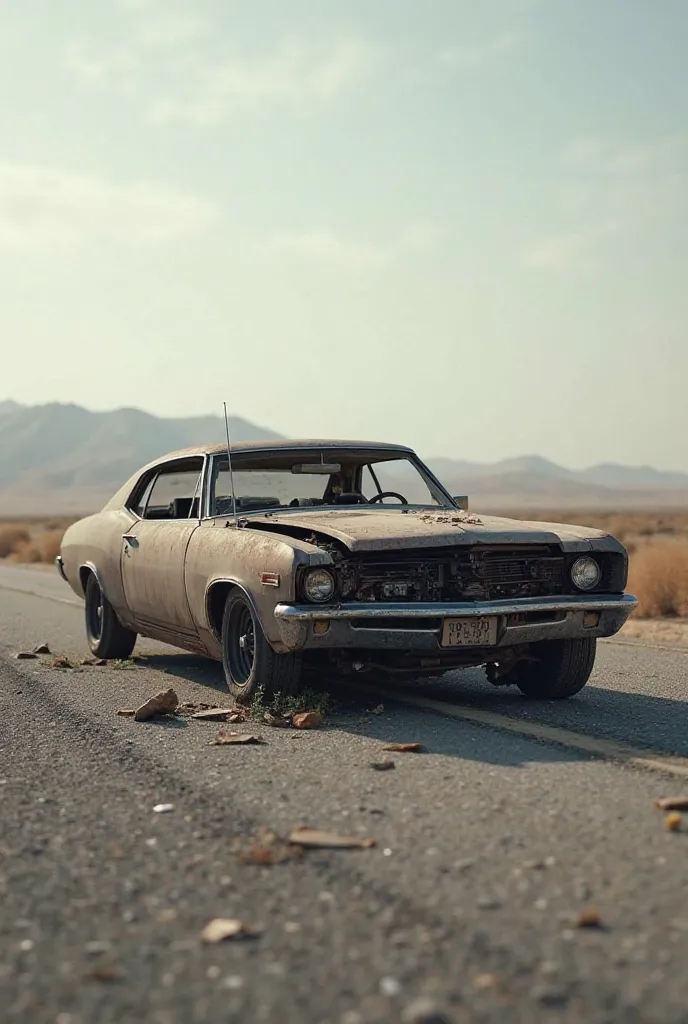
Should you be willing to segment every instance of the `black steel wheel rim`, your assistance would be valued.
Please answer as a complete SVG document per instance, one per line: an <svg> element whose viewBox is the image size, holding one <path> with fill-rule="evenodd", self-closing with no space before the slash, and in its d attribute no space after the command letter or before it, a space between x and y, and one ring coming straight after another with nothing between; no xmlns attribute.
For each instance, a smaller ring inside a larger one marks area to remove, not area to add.
<svg viewBox="0 0 688 1024"><path fill-rule="evenodd" d="M232 680L239 685L245 685L250 678L253 668L255 653L255 627L252 613L250 608L244 601L236 602L230 613L228 639L227 659Z"/></svg>
<svg viewBox="0 0 688 1024"><path fill-rule="evenodd" d="M103 593L99 585L95 581L91 583L89 590L89 599L86 612L88 629L91 636L95 641L100 640L102 635L104 607L104 598Z"/></svg>

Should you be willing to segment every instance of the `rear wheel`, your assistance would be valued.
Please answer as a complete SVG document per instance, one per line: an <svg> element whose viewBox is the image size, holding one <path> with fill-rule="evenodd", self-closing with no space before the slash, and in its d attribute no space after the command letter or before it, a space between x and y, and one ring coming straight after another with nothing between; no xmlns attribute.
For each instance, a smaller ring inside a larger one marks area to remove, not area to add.
<svg viewBox="0 0 688 1024"><path fill-rule="evenodd" d="M533 645L530 652L535 660L525 660L517 664L512 671L514 676L513 681L526 696L537 699L565 699L578 693L588 681L594 665L596 650L596 638L576 638L567 640L539 642Z"/></svg>
<svg viewBox="0 0 688 1024"><path fill-rule="evenodd" d="M240 703L249 703L261 690L266 700L278 693L291 696L299 691L302 666L302 658L300 653L277 654L270 646L249 602L242 592L235 590L228 597L225 606L222 625L222 661L228 688Z"/></svg>
<svg viewBox="0 0 688 1024"><path fill-rule="evenodd" d="M88 645L94 656L105 659L126 659L131 655L137 639L137 634L123 626L104 594L94 574L90 572L85 591L85 622Z"/></svg>

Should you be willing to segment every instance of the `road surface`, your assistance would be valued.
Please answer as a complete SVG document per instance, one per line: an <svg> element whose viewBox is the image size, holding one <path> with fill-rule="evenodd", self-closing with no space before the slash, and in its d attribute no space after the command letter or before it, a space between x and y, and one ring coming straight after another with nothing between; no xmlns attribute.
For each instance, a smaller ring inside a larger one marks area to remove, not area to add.
<svg viewBox="0 0 688 1024"><path fill-rule="evenodd" d="M325 729L303 732L251 725L268 743L258 746L215 747L217 724L176 718L141 724L115 713L172 684L182 701L227 703L218 665L142 640L134 667L50 668L50 657L18 662L13 654L42 642L75 660L85 655L80 603L53 573L2 566L0 584L0 1024L98 1024L257 1021L308 1024L394 1024L398 1022L605 1022L682 1024L688 1020L688 814L681 832L669 833L655 799L688 792L687 651L619 643L601 643L594 679L577 698L561 704L528 702L517 693L492 688L473 670L396 693L335 692L338 704ZM300 824L376 841L369 850L313 850L269 867L241 862L262 827L283 836ZM260 933L252 938L209 946L199 940L201 929L214 917L238 918ZM381 750L390 741L421 741L424 754L390 754ZM602 927L577 928L578 913L594 905ZM395 770L375 771L370 762L393 758ZM169 813L152 812L159 802L174 805Z"/></svg>

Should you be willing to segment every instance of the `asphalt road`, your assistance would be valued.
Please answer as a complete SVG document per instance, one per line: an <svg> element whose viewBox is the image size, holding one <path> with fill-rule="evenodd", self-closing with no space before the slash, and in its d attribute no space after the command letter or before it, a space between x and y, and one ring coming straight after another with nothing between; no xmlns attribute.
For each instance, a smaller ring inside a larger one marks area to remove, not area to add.
<svg viewBox="0 0 688 1024"><path fill-rule="evenodd" d="M251 725L268 742L262 746L213 747L217 724L176 718L138 724L115 713L172 684L181 700L227 703L217 665L144 640L135 667L50 668L50 657L17 662L12 655L42 641L75 660L86 653L80 604L54 574L1 567L0 583L0 1023L98 1024L251 1021L345 1024L412 1022L608 1022L674 1024L688 1021L688 814L681 832L668 832L654 800L688 791L688 779L630 766L602 756L610 738L670 758L677 771L688 767L688 652L602 643L593 680L578 697L562 704L528 702L518 694L491 688L477 671L419 684L418 692L453 709L504 716L537 732L542 723L564 730L559 744L384 699L385 713L372 715L380 696L337 690L338 705L324 729L302 732ZM271 866L244 864L240 857L263 826L282 836L300 824L376 840L370 849L313 851ZM239 918L260 933L256 937L206 946L198 935L213 917ZM426 753L383 754L386 741L420 741ZM590 904L600 913L601 928L577 928L576 916ZM599 757L566 743L566 733L601 743ZM370 763L392 757L395 770L375 772ZM170 813L153 813L160 802L174 804Z"/></svg>

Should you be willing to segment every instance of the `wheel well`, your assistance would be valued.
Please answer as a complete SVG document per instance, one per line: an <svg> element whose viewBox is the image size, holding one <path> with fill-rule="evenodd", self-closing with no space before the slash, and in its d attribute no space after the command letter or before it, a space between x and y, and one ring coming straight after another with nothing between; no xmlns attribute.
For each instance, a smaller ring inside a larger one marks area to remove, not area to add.
<svg viewBox="0 0 688 1024"><path fill-rule="evenodd" d="M93 571L87 566L81 566L78 572L83 594L85 595L86 587L88 582L89 576L93 574Z"/></svg>
<svg viewBox="0 0 688 1024"><path fill-rule="evenodd" d="M230 592L236 588L236 584L224 581L220 581L211 586L207 596L207 610L209 625L216 639L220 640L222 633L222 623L225 605Z"/></svg>

